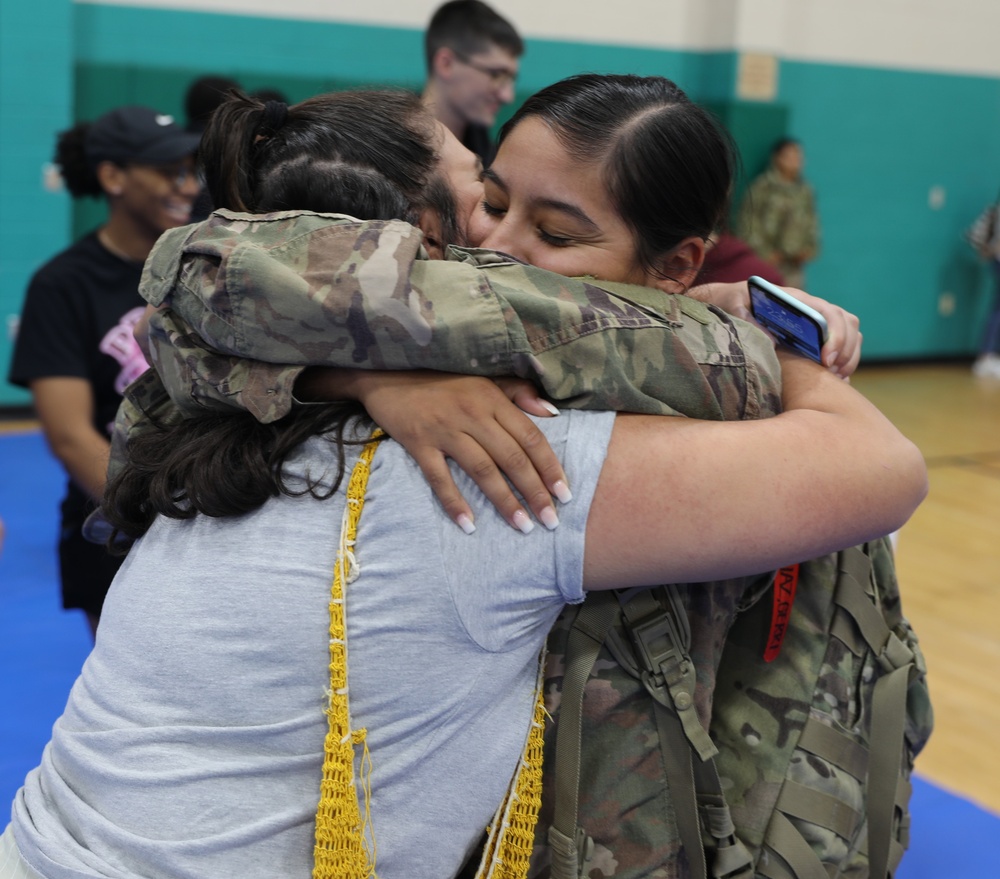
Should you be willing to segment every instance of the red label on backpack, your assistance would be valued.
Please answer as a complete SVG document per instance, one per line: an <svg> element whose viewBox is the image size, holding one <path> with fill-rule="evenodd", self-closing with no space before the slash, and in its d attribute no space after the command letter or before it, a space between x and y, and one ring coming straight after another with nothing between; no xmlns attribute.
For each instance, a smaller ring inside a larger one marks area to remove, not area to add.
<svg viewBox="0 0 1000 879"><path fill-rule="evenodd" d="M799 563L779 569L775 576L773 596L772 619L766 647L763 656L765 662L771 662L778 656L787 630L798 581L799 573Z"/></svg>

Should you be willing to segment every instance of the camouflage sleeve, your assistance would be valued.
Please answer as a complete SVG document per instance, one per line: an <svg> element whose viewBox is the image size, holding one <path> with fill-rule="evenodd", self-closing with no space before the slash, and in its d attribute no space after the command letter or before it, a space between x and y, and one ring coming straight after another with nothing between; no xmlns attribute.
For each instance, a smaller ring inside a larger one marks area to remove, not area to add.
<svg viewBox="0 0 1000 879"><path fill-rule="evenodd" d="M401 222L359 222L300 212L254 216L219 212L206 224L164 235L148 262L143 282L144 296L163 309L151 322L150 342L156 366L171 397L184 408L232 406L248 409L265 421L288 412L294 379L304 364L393 370L423 368L482 375L517 375L533 379L560 405L715 418L757 417L777 411L778 365L769 344L757 331L697 302L639 288L567 279L484 251L458 251L450 262L420 260L420 232Z"/></svg>
<svg viewBox="0 0 1000 879"><path fill-rule="evenodd" d="M730 420L765 417L780 412L780 369L771 342L756 327L688 297L630 285L570 280L485 251L473 251L469 256L487 271L492 286L511 313L512 343L528 353L524 360L536 365L538 382L552 399L567 408L610 409L651 414L671 414L713 420Z"/></svg>
<svg viewBox="0 0 1000 879"><path fill-rule="evenodd" d="M425 368L486 375L512 374L504 314L481 273L474 266L433 264L421 259L421 232L401 221L363 221L297 212L270 215L216 214L207 222L163 235L147 262L140 290L160 310L150 321L150 351L170 396L187 412L204 406L245 408L266 422L282 416L291 409L294 380L305 365L382 369Z"/></svg>
<svg viewBox="0 0 1000 879"><path fill-rule="evenodd" d="M158 315L150 321L149 346L153 364L166 394L184 416L193 416L204 410L245 409L263 423L272 422L287 414L292 406L294 383L306 365L287 365L254 360L213 350L178 314L168 311Z"/></svg>

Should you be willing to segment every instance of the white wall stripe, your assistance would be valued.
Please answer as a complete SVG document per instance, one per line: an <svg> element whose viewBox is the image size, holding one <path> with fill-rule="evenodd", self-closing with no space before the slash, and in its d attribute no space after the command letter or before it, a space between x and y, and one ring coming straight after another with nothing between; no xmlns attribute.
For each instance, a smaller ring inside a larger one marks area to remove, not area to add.
<svg viewBox="0 0 1000 879"><path fill-rule="evenodd" d="M594 5L583 12L577 0L494 0L495 7L514 22L525 36L569 41L697 51L740 51L769 52L788 59L875 67L1000 76L1000 52L996 51L1000 28L1000 4L994 0L620 0L613 4ZM141 7L423 29L438 0L310 0L200 0L75 0L80 3Z"/></svg>

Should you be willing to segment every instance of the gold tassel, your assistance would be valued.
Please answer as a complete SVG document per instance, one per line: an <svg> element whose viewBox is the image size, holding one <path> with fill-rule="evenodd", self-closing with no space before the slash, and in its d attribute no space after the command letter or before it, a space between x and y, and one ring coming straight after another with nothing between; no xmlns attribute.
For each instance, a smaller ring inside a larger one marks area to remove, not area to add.
<svg viewBox="0 0 1000 879"><path fill-rule="evenodd" d="M376 848L370 825L370 759L367 747L365 729L351 731L348 698L347 654L345 607L345 586L354 576L354 546L372 459L377 446L378 431L364 448L352 472L348 487L339 548L335 565L330 604L330 687L328 709L328 730L325 740L323 771L315 825L314 863L313 879L372 879L375 875ZM354 745L363 745L360 786L364 809L364 817L359 806L359 791L355 788Z"/></svg>

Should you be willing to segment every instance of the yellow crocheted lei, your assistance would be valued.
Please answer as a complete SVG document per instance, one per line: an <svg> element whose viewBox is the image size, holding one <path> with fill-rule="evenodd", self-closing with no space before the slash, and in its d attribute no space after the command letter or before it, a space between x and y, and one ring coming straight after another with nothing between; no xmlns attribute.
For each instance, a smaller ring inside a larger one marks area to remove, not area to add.
<svg viewBox="0 0 1000 879"><path fill-rule="evenodd" d="M378 431L364 448L350 478L330 600L330 690L327 710L328 722L319 803L315 822L314 879L375 879L376 847L370 819L371 763L366 741L367 729L351 730L348 695L345 588L358 574L354 548L372 459L383 432ZM540 659L536 693L536 709L524 752L507 794L492 822L477 879L524 879L527 874L541 799L542 751L545 712L542 694L543 655ZM355 745L362 746L360 778L355 778Z"/></svg>

